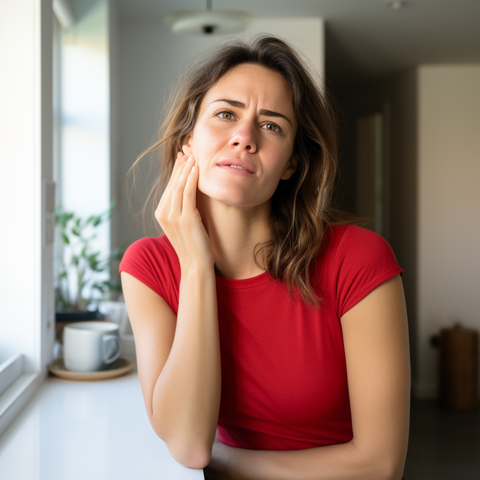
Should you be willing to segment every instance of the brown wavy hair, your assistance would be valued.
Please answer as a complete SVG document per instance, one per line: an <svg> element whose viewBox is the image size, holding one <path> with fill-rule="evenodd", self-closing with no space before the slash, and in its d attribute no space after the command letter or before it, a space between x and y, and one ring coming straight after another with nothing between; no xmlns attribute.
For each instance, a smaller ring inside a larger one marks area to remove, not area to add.
<svg viewBox="0 0 480 480"><path fill-rule="evenodd" d="M160 178L150 191L144 208L141 213L144 226L153 216L167 182L171 175L177 153L182 150L184 139L194 128L202 99L210 88L227 72L234 67L246 63L259 65L281 74L291 89L293 107L298 126L294 145L293 156L297 162L297 169L289 180L280 182L272 198L272 215L271 220L272 238L267 243L256 245L254 256L259 267L258 256L262 255L262 262L273 278L285 282L291 292L297 289L304 301L310 305L318 304L319 299L315 294L310 279L315 259L324 242L325 234L329 225L336 224L357 223L351 215L332 208L331 197L338 168L337 149L337 124L332 104L321 81L311 74L293 47L276 37L259 34L250 41L236 40L224 43L215 49L195 59L188 71L184 74L159 133L159 139L137 159L130 171L135 178L135 168L144 156L162 146L162 164Z"/></svg>

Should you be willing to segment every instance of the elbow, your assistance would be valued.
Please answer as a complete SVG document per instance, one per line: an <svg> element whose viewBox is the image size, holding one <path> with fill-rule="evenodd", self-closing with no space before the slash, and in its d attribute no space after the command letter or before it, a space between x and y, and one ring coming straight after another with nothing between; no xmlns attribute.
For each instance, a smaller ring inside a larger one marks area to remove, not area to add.
<svg viewBox="0 0 480 480"><path fill-rule="evenodd" d="M358 472L359 478L368 478L371 480L402 480L404 469L406 455L402 452L393 451L389 451L385 449L375 449L369 453L365 452L360 454L361 458L359 465L360 467Z"/></svg>
<svg viewBox="0 0 480 480"><path fill-rule="evenodd" d="M203 469L211 462L213 444L215 436L215 431L209 433L202 430L198 431L191 425L185 426L173 425L169 425L168 422L164 422L152 413L149 417L153 429L159 438L164 441L171 455L177 462L186 467L194 469Z"/></svg>
<svg viewBox="0 0 480 480"><path fill-rule="evenodd" d="M210 463L212 452L213 439L211 444L207 439L197 438L195 439L191 432L184 435L176 435L168 434L152 422L152 425L157 436L164 441L172 457L179 463L186 467L196 469L203 469Z"/></svg>
<svg viewBox="0 0 480 480"><path fill-rule="evenodd" d="M404 465L400 466L402 467L396 466L395 467L390 469L387 473L386 479L389 480L400 480L403 478L404 472Z"/></svg>
<svg viewBox="0 0 480 480"><path fill-rule="evenodd" d="M210 463L212 451L209 449L200 445L196 446L181 444L167 444L169 451L174 459L185 467L196 469L203 469Z"/></svg>
<svg viewBox="0 0 480 480"><path fill-rule="evenodd" d="M398 458L387 458L380 466L378 478L384 480L401 480L403 476L404 470L404 465L405 461Z"/></svg>
<svg viewBox="0 0 480 480"><path fill-rule="evenodd" d="M402 480L403 474L403 467L401 468L386 461L382 462L376 462L372 462L369 467L362 469L361 472L362 473L358 472L361 478L367 478L366 474L370 480Z"/></svg>

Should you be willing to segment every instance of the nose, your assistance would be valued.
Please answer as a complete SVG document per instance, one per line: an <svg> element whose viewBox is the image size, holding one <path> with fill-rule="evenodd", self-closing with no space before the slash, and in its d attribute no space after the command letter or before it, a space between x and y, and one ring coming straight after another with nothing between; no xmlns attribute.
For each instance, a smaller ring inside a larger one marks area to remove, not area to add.
<svg viewBox="0 0 480 480"><path fill-rule="evenodd" d="M254 126L245 123L238 126L233 133L229 143L230 148L238 148L242 150L244 149L251 153L255 153L257 150L257 143L255 137Z"/></svg>

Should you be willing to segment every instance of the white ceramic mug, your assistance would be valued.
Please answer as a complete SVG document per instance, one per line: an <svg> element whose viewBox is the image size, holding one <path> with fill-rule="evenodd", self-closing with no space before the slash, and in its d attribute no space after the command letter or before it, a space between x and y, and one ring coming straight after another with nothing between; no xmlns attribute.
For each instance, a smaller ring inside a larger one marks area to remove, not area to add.
<svg viewBox="0 0 480 480"><path fill-rule="evenodd" d="M68 324L64 329L63 343L64 363L66 368L71 371L80 372L90 372L110 369L114 366L114 362L121 356L121 344L119 336L119 329L118 325L112 322L98 321L87 321Z"/></svg>

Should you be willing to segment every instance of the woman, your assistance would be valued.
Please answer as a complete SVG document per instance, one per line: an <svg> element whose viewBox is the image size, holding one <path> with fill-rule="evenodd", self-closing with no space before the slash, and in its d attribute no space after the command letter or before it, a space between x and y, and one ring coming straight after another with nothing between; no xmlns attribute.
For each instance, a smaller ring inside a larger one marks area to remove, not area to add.
<svg viewBox="0 0 480 480"><path fill-rule="evenodd" d="M149 418L156 433L165 441L173 457L188 467L205 468L206 478L257 479L401 479L407 448L409 404L409 364L407 324L400 269L388 245L380 236L355 226L329 206L336 168L336 137L333 116L324 96L291 47L275 37L260 36L250 43L228 43L193 67L173 105L160 140L145 153L163 144L162 178L169 180L154 215L166 235L140 240L131 246L120 265L124 294L135 337L140 380ZM152 198L161 195L160 182Z"/></svg>

